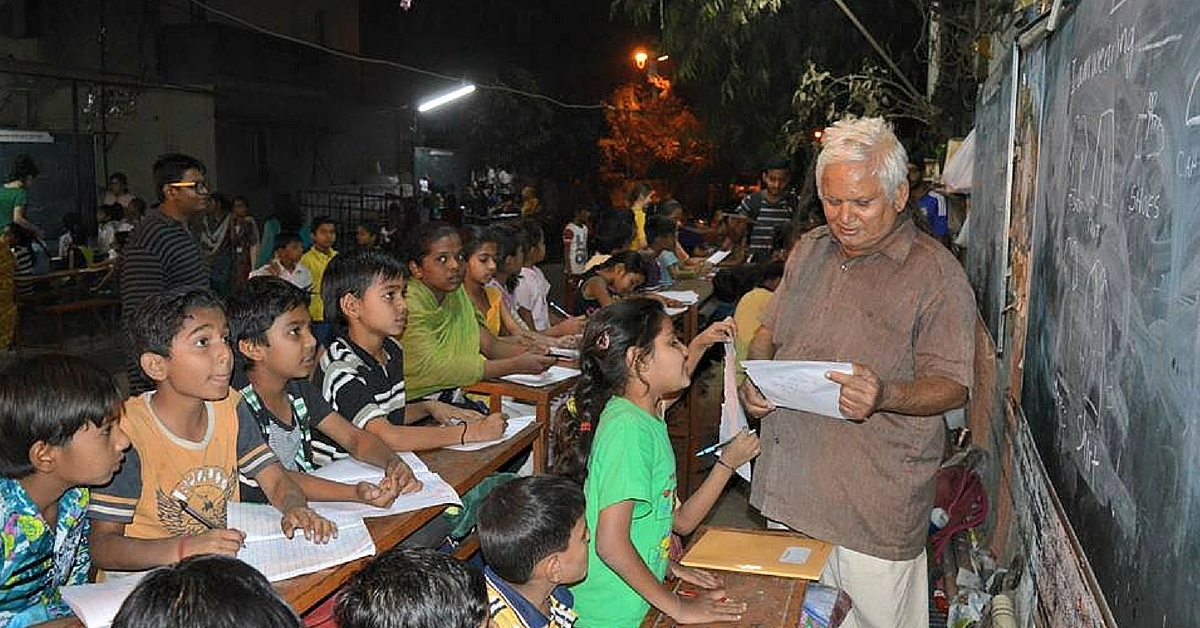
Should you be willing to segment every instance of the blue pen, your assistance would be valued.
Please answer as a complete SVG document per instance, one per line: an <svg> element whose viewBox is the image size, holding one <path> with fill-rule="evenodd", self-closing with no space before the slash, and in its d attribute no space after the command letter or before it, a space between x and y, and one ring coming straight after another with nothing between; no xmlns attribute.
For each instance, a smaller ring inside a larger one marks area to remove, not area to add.
<svg viewBox="0 0 1200 628"><path fill-rule="evenodd" d="M694 454L698 457L711 454L723 448L731 443L736 438L736 434L734 437L722 442L717 443L701 449ZM753 428L747 432L752 435L756 432Z"/></svg>

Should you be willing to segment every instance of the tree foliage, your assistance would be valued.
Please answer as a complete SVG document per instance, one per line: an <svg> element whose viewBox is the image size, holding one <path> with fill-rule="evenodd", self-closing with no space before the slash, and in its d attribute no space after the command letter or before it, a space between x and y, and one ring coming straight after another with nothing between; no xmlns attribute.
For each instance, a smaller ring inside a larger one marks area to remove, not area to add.
<svg viewBox="0 0 1200 628"><path fill-rule="evenodd" d="M703 136L701 122L669 88L663 90L664 84L644 83L639 81L618 86L608 99L609 108L605 114L609 134L597 142L605 175L630 177L641 179L656 177L678 177L697 173L712 164L713 145Z"/></svg>
<svg viewBox="0 0 1200 628"><path fill-rule="evenodd" d="M1009 2L1002 0L845 0L912 83L924 87L929 48L925 36L931 16L936 14L944 27L940 89L929 99L902 86L893 73L832 0L613 0L612 9L643 23L661 23L663 52L670 53L672 66L666 67L697 104L698 113L711 123L711 131L725 158L738 169L752 169L772 152L796 146L796 132L821 126L846 112L884 115L909 121L906 127L923 135L940 137L963 133L970 126L979 65L973 46L982 34L992 31Z"/></svg>

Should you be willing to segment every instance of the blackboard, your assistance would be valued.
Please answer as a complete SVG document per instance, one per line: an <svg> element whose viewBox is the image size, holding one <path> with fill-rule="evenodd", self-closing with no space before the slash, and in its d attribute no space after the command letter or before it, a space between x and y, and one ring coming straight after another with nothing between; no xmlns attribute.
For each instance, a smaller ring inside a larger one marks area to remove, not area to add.
<svg viewBox="0 0 1200 628"><path fill-rule="evenodd" d="M55 255L57 251L57 237L62 231L62 216L69 212L78 212L88 225L94 225L94 214L99 190L97 186L94 136L90 134L55 134L52 143L12 143L0 142L0 178L8 180L14 158L21 153L31 156L39 168L39 175L28 193L27 218L42 229Z"/></svg>
<svg viewBox="0 0 1200 628"><path fill-rule="evenodd" d="M1195 0L1089 0L1081 3L1049 39L1046 60L1046 94L1038 182L1022 407L1053 485L1119 626L1200 627L1200 399L1200 36L1200 3Z"/></svg>
<svg viewBox="0 0 1200 628"><path fill-rule="evenodd" d="M973 179L972 201L966 270L976 295L977 304L999 351L1003 348L1003 310L1005 302L1005 280L1009 199L1008 193L1012 162L1015 74L1012 70L1012 54L1007 52L999 63L999 71L993 74L981 89L976 114L976 158Z"/></svg>

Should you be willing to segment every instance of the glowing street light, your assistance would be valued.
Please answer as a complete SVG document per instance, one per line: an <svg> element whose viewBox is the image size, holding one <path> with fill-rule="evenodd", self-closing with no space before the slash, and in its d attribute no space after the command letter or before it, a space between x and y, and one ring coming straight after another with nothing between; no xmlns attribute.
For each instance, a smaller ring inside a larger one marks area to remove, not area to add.
<svg viewBox="0 0 1200 628"><path fill-rule="evenodd" d="M427 112L445 104L463 97L472 93L476 90L475 84L466 84L456 89L441 95L432 98L418 105L417 111L422 112Z"/></svg>
<svg viewBox="0 0 1200 628"><path fill-rule="evenodd" d="M638 69L645 69L649 56L645 50L639 49L634 52L633 57L635 64Z"/></svg>

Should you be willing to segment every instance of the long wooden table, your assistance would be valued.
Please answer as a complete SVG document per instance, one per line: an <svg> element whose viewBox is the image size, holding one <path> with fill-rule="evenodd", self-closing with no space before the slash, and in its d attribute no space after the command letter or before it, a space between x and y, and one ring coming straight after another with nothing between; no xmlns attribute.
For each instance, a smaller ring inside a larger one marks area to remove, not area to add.
<svg viewBox="0 0 1200 628"><path fill-rule="evenodd" d="M531 446L537 451L542 447L544 428L543 424L533 423L504 443L476 451L464 452L441 449L418 454L430 469L437 473L461 495L476 486L486 477ZM344 584L351 576L362 568L370 559L366 558L276 583L276 588L288 603L299 613L304 613L315 607ZM366 519L366 525L379 553L397 545L440 513L445 506L439 506L393 516Z"/></svg>
<svg viewBox="0 0 1200 628"><path fill-rule="evenodd" d="M679 414L668 417L668 430L675 447L677 463L677 490L681 498L685 499L700 485L699 470L701 460L694 457L694 452L707 445L718 431L719 416L703 416L699 411L699 387L693 377L693 382L679 403L684 404L679 410ZM694 290L700 298L677 317L680 321L680 336L684 342L690 342L699 332L699 311L712 295L713 290L712 281L705 279L689 279L676 282L669 290L674 291Z"/></svg>
<svg viewBox="0 0 1200 628"><path fill-rule="evenodd" d="M535 403L537 423L541 426L542 436L533 443L534 472L539 474L545 472L549 465L549 440L554 419L551 415L551 404L554 399L573 390L578 380L578 375L555 383L543 386L532 386L509 381L501 378L481 381L463 388L465 392L489 396L489 407L492 412L500 412L502 408L502 398L507 396L519 401Z"/></svg>
<svg viewBox="0 0 1200 628"><path fill-rule="evenodd" d="M807 581L800 579L760 575L738 572L718 572L725 582L726 595L731 599L746 602L747 608L740 621L692 625L716 628L796 628L802 610ZM652 607L641 624L641 628L675 628L680 624ZM677 582L674 590L694 592L698 589L689 584ZM795 533L761 530L761 534L772 535L778 534L791 535ZM703 535L703 530L694 537L693 543Z"/></svg>

